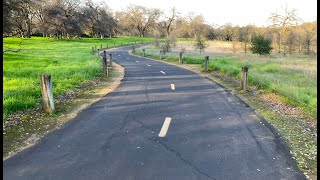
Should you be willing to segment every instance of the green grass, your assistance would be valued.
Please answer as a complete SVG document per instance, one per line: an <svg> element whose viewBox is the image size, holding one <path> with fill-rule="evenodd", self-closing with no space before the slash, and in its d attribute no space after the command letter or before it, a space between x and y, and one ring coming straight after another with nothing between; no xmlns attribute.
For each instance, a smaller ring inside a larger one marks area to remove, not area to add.
<svg viewBox="0 0 320 180"><path fill-rule="evenodd" d="M63 93L76 86L80 83L101 75L101 71L100 58L91 54L92 47L97 46L99 49L101 44L105 49L108 43L109 48L114 46L118 46L130 44L145 42L149 41L151 38L127 37L121 37L109 39L88 38L74 39L59 39L37 37L27 38L17 38L12 37L3 39L3 44L4 50L12 50L4 52L3 59L3 104L4 116L9 115L15 112L35 107L41 96L40 79L40 74L51 74L53 85L54 98Z"/></svg>
<svg viewBox="0 0 320 180"><path fill-rule="evenodd" d="M241 67L245 65L249 66L248 79L249 83L257 86L262 89L274 92L282 96L284 102L301 107L306 110L306 112L310 113L316 116L317 100L317 89L316 60L300 58L295 58L279 59L271 57L262 57L248 54L244 56L238 55L223 57L209 58L209 71L219 71L226 75L240 79L241 75ZM185 64L200 64L203 68L204 62L204 57L200 56L191 56L182 58ZM167 61L178 61L178 56L162 56ZM158 54L151 53L146 50L146 55L155 59L160 59ZM136 53L140 55L143 53L138 49Z"/></svg>

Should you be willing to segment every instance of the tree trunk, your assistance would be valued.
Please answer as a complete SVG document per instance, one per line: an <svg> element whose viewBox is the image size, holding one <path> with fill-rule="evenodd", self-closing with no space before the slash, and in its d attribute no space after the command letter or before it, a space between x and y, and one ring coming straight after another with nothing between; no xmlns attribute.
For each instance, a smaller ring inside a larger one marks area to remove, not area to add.
<svg viewBox="0 0 320 180"><path fill-rule="evenodd" d="M279 54L281 51L281 35L279 33L279 36L278 49Z"/></svg>
<svg viewBox="0 0 320 180"><path fill-rule="evenodd" d="M247 42L245 42L245 55L247 52Z"/></svg>

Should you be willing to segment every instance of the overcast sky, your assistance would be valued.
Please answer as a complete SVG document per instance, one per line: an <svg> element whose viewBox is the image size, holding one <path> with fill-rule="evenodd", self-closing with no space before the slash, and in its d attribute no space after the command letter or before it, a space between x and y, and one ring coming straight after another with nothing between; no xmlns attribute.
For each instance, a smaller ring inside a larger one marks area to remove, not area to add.
<svg viewBox="0 0 320 180"><path fill-rule="evenodd" d="M160 9L166 13L174 6L184 17L188 12L192 12L203 15L207 23L211 24L220 25L227 23L231 23L234 25L238 25L243 26L249 24L254 24L258 26L265 26L269 25L268 18L272 12L283 12L283 8L287 5L290 9L297 9L298 16L305 22L317 20L317 0L191 0L122 0L92 0L95 2L104 2L114 11L120 11L126 9L127 6L131 4L139 5L150 8L156 8Z"/></svg>

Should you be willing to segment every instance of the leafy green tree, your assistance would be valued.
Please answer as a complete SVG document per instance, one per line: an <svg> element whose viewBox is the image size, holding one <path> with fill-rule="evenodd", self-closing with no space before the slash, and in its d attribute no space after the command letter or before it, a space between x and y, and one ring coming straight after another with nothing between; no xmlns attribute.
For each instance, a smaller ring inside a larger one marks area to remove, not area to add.
<svg viewBox="0 0 320 180"><path fill-rule="evenodd" d="M271 40L267 39L262 36L257 36L252 39L252 45L251 50L253 54L265 55L270 54L272 49L271 44Z"/></svg>
<svg viewBox="0 0 320 180"><path fill-rule="evenodd" d="M196 50L199 50L200 54L202 53L207 46L206 41L205 43L205 38L201 36L197 36L195 39L194 44L193 44Z"/></svg>

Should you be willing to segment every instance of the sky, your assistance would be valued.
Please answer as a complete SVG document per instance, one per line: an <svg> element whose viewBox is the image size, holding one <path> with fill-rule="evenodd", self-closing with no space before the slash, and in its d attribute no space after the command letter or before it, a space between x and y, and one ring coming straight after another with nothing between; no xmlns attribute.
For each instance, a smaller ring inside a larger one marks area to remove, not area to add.
<svg viewBox="0 0 320 180"><path fill-rule="evenodd" d="M114 11L120 11L125 10L128 5L133 4L143 6L149 8L157 8L168 14L169 10L174 6L182 16L186 16L190 12L192 12L196 15L203 15L203 16L207 24L220 26L230 22L234 25L244 26L249 24L253 24L257 26L269 26L268 18L273 12L277 12L281 14L286 6L290 9L296 9L298 17L299 17L305 22L313 21L317 19L317 0L192 0L194 1L188 0L92 0L97 3L104 2Z"/></svg>

